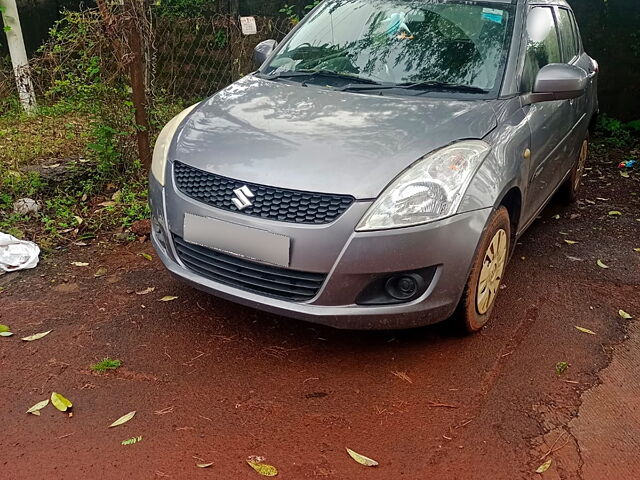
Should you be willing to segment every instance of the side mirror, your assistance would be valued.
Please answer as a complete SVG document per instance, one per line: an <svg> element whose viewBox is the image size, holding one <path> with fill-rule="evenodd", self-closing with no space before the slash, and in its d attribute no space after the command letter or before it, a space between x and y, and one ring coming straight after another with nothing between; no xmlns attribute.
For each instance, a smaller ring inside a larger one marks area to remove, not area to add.
<svg viewBox="0 0 640 480"><path fill-rule="evenodd" d="M588 81L588 77L586 71L579 67L566 64L547 64L540 70L535 81L533 92L530 97L530 103L558 100L565 100L577 98L583 95L586 91Z"/></svg>
<svg viewBox="0 0 640 480"><path fill-rule="evenodd" d="M276 48L279 43L275 40L265 40L257 45L254 50L253 58L255 67L258 68L267 60Z"/></svg>

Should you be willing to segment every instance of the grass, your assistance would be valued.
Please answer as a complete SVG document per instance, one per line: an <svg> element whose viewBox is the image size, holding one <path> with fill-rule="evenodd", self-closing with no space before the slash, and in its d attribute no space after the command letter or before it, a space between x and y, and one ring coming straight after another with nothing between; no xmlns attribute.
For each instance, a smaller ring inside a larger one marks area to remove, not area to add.
<svg viewBox="0 0 640 480"><path fill-rule="evenodd" d="M90 366L90 369L95 372L103 373L109 370L115 370L119 368L122 364L121 360L116 359L104 358L103 360L94 364Z"/></svg>

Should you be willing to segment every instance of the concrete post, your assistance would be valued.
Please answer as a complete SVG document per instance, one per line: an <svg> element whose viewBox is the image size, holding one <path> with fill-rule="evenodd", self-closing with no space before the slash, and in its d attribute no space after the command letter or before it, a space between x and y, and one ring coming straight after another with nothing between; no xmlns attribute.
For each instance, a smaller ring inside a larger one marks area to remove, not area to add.
<svg viewBox="0 0 640 480"><path fill-rule="evenodd" d="M36 100L28 63L16 1L14 0L0 0L0 9L5 27L5 31L20 100L26 112L30 112L34 111L36 107Z"/></svg>

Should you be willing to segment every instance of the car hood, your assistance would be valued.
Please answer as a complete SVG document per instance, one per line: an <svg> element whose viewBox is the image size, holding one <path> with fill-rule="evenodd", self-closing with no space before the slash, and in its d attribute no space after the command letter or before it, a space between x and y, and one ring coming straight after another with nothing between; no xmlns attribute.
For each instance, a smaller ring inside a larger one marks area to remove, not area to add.
<svg viewBox="0 0 640 480"><path fill-rule="evenodd" d="M467 101L345 92L281 81L271 81L249 76L237 82L200 104L178 131L170 152L170 158L209 172L247 182L305 191L353 195L358 199L375 198L401 172L429 152L461 139L482 138L497 126L494 111L489 101Z"/></svg>

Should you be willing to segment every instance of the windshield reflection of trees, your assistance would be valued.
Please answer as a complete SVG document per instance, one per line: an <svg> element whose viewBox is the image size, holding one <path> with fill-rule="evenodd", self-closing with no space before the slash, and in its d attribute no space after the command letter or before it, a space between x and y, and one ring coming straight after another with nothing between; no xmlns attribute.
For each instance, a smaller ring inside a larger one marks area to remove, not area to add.
<svg viewBox="0 0 640 480"><path fill-rule="evenodd" d="M493 86L499 65L504 57L502 52L504 40L505 26L499 23L486 21L475 44L459 26L438 13L427 8L417 8L407 16L422 18L418 21L408 21L410 35L390 34L386 31L385 22L388 14L384 11L374 14L368 23L368 27L362 38L339 45L328 43L320 45L303 44L280 55L295 61L295 70L324 70L365 76L377 80L403 82L415 82L434 81L456 84L475 85L489 89ZM462 16L476 16L480 13L474 8L461 9L457 14L463 24ZM336 1L329 10L334 11L347 2Z"/></svg>

